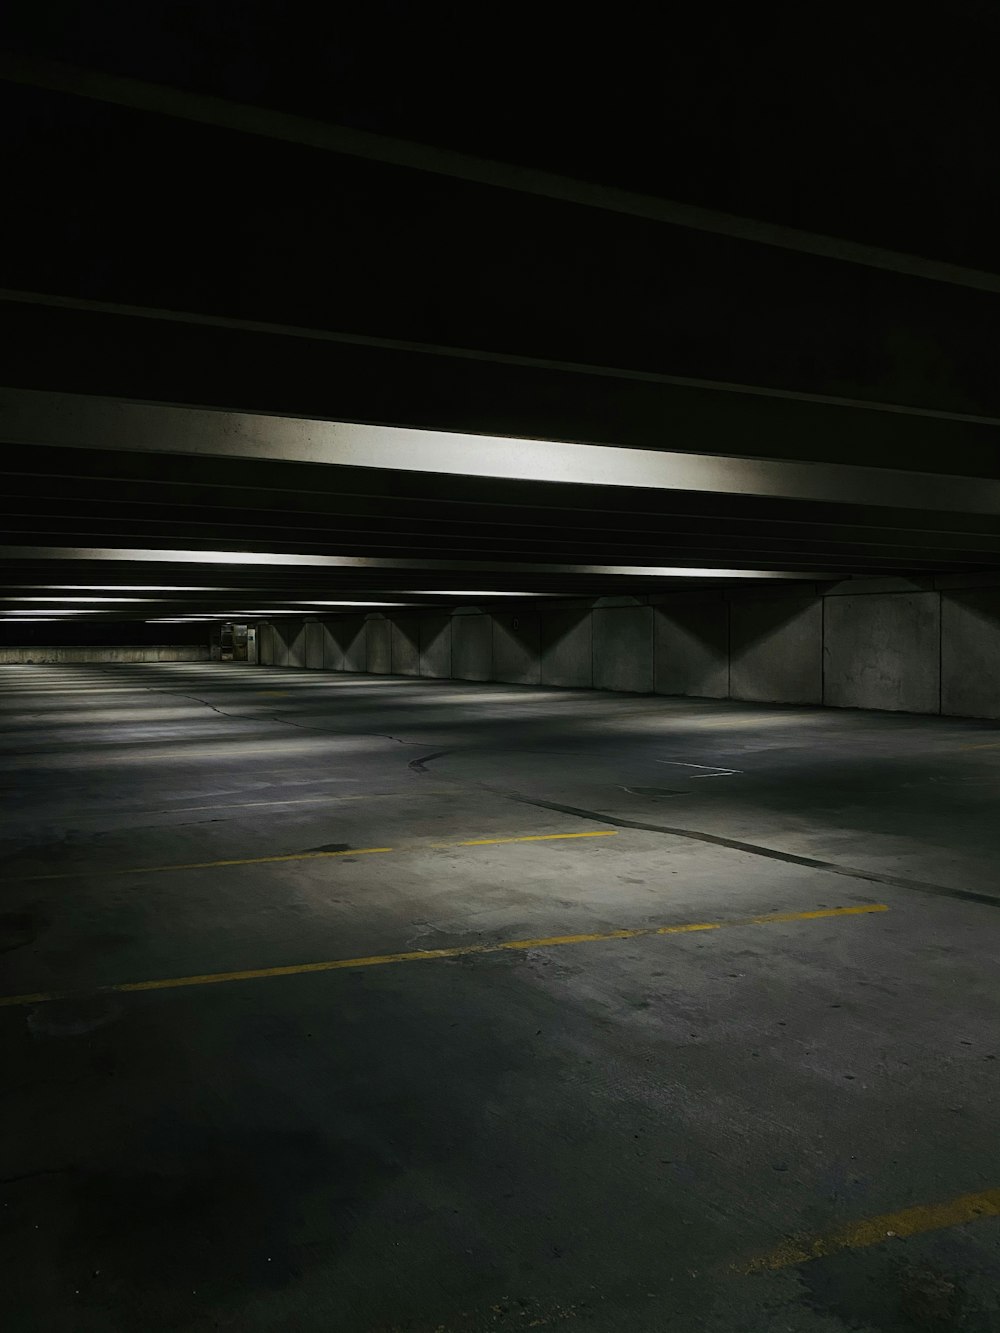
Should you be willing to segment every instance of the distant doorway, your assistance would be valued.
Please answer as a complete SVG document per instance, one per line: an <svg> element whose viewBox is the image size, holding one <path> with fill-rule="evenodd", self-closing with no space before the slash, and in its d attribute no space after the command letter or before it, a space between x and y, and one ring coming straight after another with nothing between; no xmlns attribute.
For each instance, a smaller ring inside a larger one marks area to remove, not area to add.
<svg viewBox="0 0 1000 1333"><path fill-rule="evenodd" d="M222 660L248 662L248 625L232 623L223 626L222 649Z"/></svg>

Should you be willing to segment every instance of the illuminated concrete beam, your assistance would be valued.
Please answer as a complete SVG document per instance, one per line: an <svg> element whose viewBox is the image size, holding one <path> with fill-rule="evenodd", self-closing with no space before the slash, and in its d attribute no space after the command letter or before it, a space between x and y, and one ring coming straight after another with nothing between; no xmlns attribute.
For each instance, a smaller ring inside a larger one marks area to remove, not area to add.
<svg viewBox="0 0 1000 1333"><path fill-rule="evenodd" d="M705 454L454 433L113 400L85 395L0 388L0 442L9 445L55 446L168 455L189 455L317 464L499 479L706 493L923 510L1000 514L1000 481L994 479L841 464L745 458L728 454Z"/></svg>
<svg viewBox="0 0 1000 1333"><path fill-rule="evenodd" d="M50 560L80 562L109 561L181 563L195 565L292 566L315 566L354 570L422 571L461 572L501 574L572 574L637 578L699 577L719 579L741 578L756 579L803 579L815 581L841 576L816 572L617 565L596 565L491 561L463 561L399 558L338 556L302 553L276 553L239 551L58 547L0 545L0 559L37 561Z"/></svg>

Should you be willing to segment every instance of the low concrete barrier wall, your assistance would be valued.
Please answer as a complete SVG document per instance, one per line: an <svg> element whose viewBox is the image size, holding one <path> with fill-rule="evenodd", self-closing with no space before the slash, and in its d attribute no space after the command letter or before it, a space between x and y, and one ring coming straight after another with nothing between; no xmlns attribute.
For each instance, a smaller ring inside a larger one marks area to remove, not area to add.
<svg viewBox="0 0 1000 1333"><path fill-rule="evenodd" d="M198 662L211 660L209 646L191 645L101 646L40 646L0 646L0 664L138 663L147 662Z"/></svg>

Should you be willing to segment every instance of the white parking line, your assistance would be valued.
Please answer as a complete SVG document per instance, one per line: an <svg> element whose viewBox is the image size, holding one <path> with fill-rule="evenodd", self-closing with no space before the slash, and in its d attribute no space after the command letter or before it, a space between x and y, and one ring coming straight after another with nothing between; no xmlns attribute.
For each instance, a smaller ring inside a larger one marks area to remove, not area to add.
<svg viewBox="0 0 1000 1333"><path fill-rule="evenodd" d="M701 773L693 775L694 778L733 775L741 774L743 770L738 770L688 763L681 761L656 760L656 762L673 766L679 766L706 770Z"/></svg>

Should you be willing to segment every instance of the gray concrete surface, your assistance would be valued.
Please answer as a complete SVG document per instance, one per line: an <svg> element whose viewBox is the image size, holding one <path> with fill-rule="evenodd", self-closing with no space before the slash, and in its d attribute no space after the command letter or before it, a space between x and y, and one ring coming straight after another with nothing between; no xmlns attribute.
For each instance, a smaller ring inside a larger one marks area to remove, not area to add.
<svg viewBox="0 0 1000 1333"><path fill-rule="evenodd" d="M382 615L371 615L366 620L366 671L377 674L390 674L392 669L391 662L391 638L389 622Z"/></svg>
<svg viewBox="0 0 1000 1333"><path fill-rule="evenodd" d="M822 699L822 638L823 608L819 598L787 595L733 599L730 606L730 696L736 699L798 703L820 703Z"/></svg>
<svg viewBox="0 0 1000 1333"><path fill-rule="evenodd" d="M940 710L940 653L941 645L940 596L935 592L829 597L825 603L824 660L824 702L830 705L926 713Z"/></svg>
<svg viewBox="0 0 1000 1333"><path fill-rule="evenodd" d="M494 613L493 620L494 678L501 682L523 684L539 684L541 680L540 618L537 612L520 609L510 613Z"/></svg>
<svg viewBox="0 0 1000 1333"><path fill-rule="evenodd" d="M729 607L724 595L680 595L654 606L654 688L659 694L722 698L729 695Z"/></svg>
<svg viewBox="0 0 1000 1333"><path fill-rule="evenodd" d="M579 600L573 604L520 606L469 615L467 608L449 612L386 612L387 630L372 630L372 661L363 643L354 641L358 616L334 616L327 622L347 649L324 653L324 666L333 669L577 688L770 702L808 703L961 716L1000 717L1000 589L993 586L936 588L932 579L851 579L832 584L763 591L760 586L654 595L649 598ZM287 623L278 635L262 629L261 663L289 665L293 660L282 643L290 637Z"/></svg>
<svg viewBox="0 0 1000 1333"><path fill-rule="evenodd" d="M312 669L324 669L324 635L323 626L317 621L306 621L305 626L305 667Z"/></svg>
<svg viewBox="0 0 1000 1333"><path fill-rule="evenodd" d="M306 668L306 625L304 619L296 619L288 622L285 628L285 637L288 647L287 665L291 667Z"/></svg>
<svg viewBox="0 0 1000 1333"><path fill-rule="evenodd" d="M391 635L391 668L393 674L416 676L420 675L420 661L419 642L420 628L418 615L396 616L390 621Z"/></svg>
<svg viewBox="0 0 1000 1333"><path fill-rule="evenodd" d="M274 624L274 666L287 667L294 665L291 661L291 645L294 639L294 627L290 621L285 620Z"/></svg>
<svg viewBox="0 0 1000 1333"><path fill-rule="evenodd" d="M493 666L492 618L484 613L467 613L452 615L452 661L451 674L454 678L477 681L486 681L492 678Z"/></svg>
<svg viewBox="0 0 1000 1333"><path fill-rule="evenodd" d="M260 622L257 626L258 658L258 664L262 666L272 666L274 659L274 635L273 626L267 622ZM331 661L325 661L325 666L338 667L342 664ZM325 635L330 636L330 626L324 626Z"/></svg>
<svg viewBox="0 0 1000 1333"><path fill-rule="evenodd" d="M650 606L606 606L594 608L593 616L593 680L596 688L627 692L650 693L653 689L653 645L652 612Z"/></svg>
<svg viewBox="0 0 1000 1333"><path fill-rule="evenodd" d="M941 709L945 714L978 717L1000 717L1000 588L958 590L941 596Z"/></svg>
<svg viewBox="0 0 1000 1333"><path fill-rule="evenodd" d="M104 646L99 645L81 646L0 646L0 665L35 664L137 663L146 662L200 662L209 660L209 646L205 645L126 645Z"/></svg>
<svg viewBox="0 0 1000 1333"><path fill-rule="evenodd" d="M1000 1318L1000 1217L985 1215L907 1238L873 1235L832 1255L747 1275L747 1262L796 1238L830 1237L902 1210L997 1190L998 924L1000 729L984 722L210 664L4 668L0 673L3 778L2 995L30 997L0 1008L0 1224L5 1326L19 1333L246 1332L463 1333L561 1327L597 1332L992 1333ZM603 939L320 972L293 970L311 962L597 934ZM124 993L112 985L278 967L290 974ZM615 938L615 931L702 922L724 929ZM809 911L883 904L886 912L803 920ZM762 912L794 919L747 924Z"/></svg>
<svg viewBox="0 0 1000 1333"><path fill-rule="evenodd" d="M543 684L568 687L590 687L593 683L593 621L590 609L550 611L543 617L541 628L541 680Z"/></svg>
<svg viewBox="0 0 1000 1333"><path fill-rule="evenodd" d="M330 622L320 622L322 627L323 643L323 669L328 670L343 670L344 662L344 651L341 639L335 632L334 627Z"/></svg>
<svg viewBox="0 0 1000 1333"><path fill-rule="evenodd" d="M330 622L339 641L343 655L343 671L362 672L367 669L367 639L365 618L361 616L350 616L336 619Z"/></svg>
<svg viewBox="0 0 1000 1333"><path fill-rule="evenodd" d="M452 668L452 630L450 617L445 615L423 615L420 620L420 672L422 676L434 678L447 678L451 676Z"/></svg>

